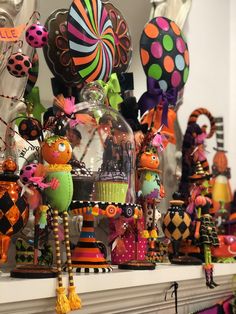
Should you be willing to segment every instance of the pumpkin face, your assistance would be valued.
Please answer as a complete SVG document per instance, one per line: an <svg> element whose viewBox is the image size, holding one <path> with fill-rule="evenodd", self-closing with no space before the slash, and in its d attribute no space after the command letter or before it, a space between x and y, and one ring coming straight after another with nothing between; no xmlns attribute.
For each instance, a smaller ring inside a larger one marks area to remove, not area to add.
<svg viewBox="0 0 236 314"><path fill-rule="evenodd" d="M158 155L156 149L151 147L152 148L147 148L146 151L141 154L140 161L140 167L142 168L146 168L150 169L155 170L158 168L159 164L159 160Z"/></svg>
<svg viewBox="0 0 236 314"><path fill-rule="evenodd" d="M72 149L68 141L65 139L61 137L57 136L53 136L45 140L47 141L43 143L41 153L42 151L42 156L47 163L51 164L64 164L68 163L72 156Z"/></svg>
<svg viewBox="0 0 236 314"><path fill-rule="evenodd" d="M228 161L226 155L224 151L217 151L213 159L213 164L215 165L217 170L221 173L227 170L228 165Z"/></svg>

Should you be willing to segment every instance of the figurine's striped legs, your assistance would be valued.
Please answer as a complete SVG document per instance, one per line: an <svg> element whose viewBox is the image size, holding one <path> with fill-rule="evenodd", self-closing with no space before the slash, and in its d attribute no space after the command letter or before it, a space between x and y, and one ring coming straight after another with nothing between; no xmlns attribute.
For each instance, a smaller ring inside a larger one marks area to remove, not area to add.
<svg viewBox="0 0 236 314"><path fill-rule="evenodd" d="M72 269L71 253L70 248L69 232L68 221L68 215L67 211L64 211L63 214L64 235L65 241L66 252L67 260L67 264L69 279L69 289L68 287L69 292L69 296L68 296L70 304L71 310L81 309L81 301L75 290L73 274Z"/></svg>
<svg viewBox="0 0 236 314"><path fill-rule="evenodd" d="M58 210L54 208L53 213L53 231L55 243L56 255L56 262L58 274L57 275L58 280L57 295L56 312L59 314L63 314L67 313L71 310L69 301L65 293L65 288L63 287L62 272L62 264L61 259L60 244L58 230Z"/></svg>
<svg viewBox="0 0 236 314"><path fill-rule="evenodd" d="M215 287L219 285L215 283L213 279L213 266L211 256L211 250L209 245L205 244L204 245L204 249L205 267L204 265L205 270L206 284L209 288L213 289Z"/></svg>

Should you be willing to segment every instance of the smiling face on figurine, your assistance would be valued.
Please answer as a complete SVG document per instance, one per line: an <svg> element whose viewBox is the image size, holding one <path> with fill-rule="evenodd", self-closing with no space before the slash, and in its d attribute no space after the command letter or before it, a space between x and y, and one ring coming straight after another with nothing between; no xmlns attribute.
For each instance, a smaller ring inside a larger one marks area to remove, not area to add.
<svg viewBox="0 0 236 314"><path fill-rule="evenodd" d="M42 151L41 149L43 159L50 164L66 164L71 159L72 155L72 149L68 141L64 138L57 136L52 136L45 141L42 146Z"/></svg>
<svg viewBox="0 0 236 314"><path fill-rule="evenodd" d="M140 168L146 168L155 170L158 168L159 164L159 160L157 152L157 149L154 147L151 146L146 148L145 152L142 153L140 159Z"/></svg>

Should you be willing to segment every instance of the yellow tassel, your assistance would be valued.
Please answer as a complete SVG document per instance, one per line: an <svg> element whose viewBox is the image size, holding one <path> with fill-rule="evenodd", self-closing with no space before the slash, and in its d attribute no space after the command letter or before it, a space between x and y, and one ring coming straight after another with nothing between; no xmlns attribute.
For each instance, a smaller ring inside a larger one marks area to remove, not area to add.
<svg viewBox="0 0 236 314"><path fill-rule="evenodd" d="M68 289L69 293L68 297L70 305L72 311L75 310L80 309L82 307L81 300L75 290L75 286L69 286Z"/></svg>
<svg viewBox="0 0 236 314"><path fill-rule="evenodd" d="M143 238L147 238L145 239L149 238L149 234L148 230L143 230L141 234L142 239Z"/></svg>
<svg viewBox="0 0 236 314"><path fill-rule="evenodd" d="M150 234L150 238L158 238L158 235L156 230L154 229L152 230L151 230Z"/></svg>
<svg viewBox="0 0 236 314"><path fill-rule="evenodd" d="M65 288L63 287L58 287L57 290L57 296L56 309L56 313L59 314L65 314L69 312L71 310L69 301L65 293Z"/></svg>

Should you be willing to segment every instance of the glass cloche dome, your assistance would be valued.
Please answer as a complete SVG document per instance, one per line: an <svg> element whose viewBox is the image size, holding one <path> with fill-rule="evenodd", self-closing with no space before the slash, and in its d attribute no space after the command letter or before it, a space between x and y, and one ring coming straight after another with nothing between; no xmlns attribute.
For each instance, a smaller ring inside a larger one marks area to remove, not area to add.
<svg viewBox="0 0 236 314"><path fill-rule="evenodd" d="M82 102L76 105L75 119L71 119L65 126L65 134L71 144L73 151L73 155L70 163L73 169L72 172L74 187L74 192L73 199L80 201L93 201L123 203L135 203L135 153L133 132L122 116L116 111L104 104L104 96L103 89L99 83L94 82L86 85L81 92Z"/></svg>

